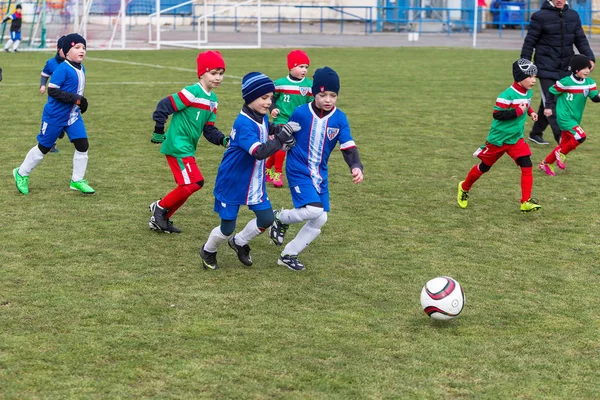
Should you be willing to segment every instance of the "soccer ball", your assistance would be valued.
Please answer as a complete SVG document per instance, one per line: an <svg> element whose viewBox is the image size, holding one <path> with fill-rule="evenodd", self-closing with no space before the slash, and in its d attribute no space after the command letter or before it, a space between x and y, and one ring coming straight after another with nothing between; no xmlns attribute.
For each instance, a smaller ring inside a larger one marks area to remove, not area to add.
<svg viewBox="0 0 600 400"><path fill-rule="evenodd" d="M458 316L463 309L465 300L463 290L461 286L457 281L449 277L443 276L434 278L426 283L421 292L420 301L425 313L430 317L437 320L449 320Z"/></svg>

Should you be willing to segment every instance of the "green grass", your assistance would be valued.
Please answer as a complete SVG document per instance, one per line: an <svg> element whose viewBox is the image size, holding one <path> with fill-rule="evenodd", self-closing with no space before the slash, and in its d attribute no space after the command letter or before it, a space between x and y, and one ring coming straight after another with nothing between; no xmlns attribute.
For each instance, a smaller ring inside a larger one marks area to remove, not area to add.
<svg viewBox="0 0 600 400"><path fill-rule="evenodd" d="M38 94L39 73L49 53L6 54L0 58L5 80L0 85L1 169L0 186L3 232L0 254L0 398L143 398L272 399L452 398L484 399L595 398L600 390L598 294L600 205L597 127L600 123L597 105L590 103L582 122L589 139L567 158L568 170L551 179L535 169L534 195L543 205L541 212L523 216L519 211L519 169L505 156L473 188L468 209L456 206L456 184L477 161L470 154L485 141L496 96L510 84L515 52L444 49L310 49L311 71L326 64L338 70L342 84L338 105L348 115L365 167L365 182L355 187L341 154L334 153L330 161L332 211L320 237L300 256L308 270L297 274L276 265L278 251L264 234L252 242L253 268L243 268L227 245L219 250L220 271L203 271L197 251L219 219L212 211L215 174L223 151L202 139L196 156L207 183L173 217L182 235L159 235L148 230L149 204L173 188L173 177L157 147L149 143L153 127L151 115L158 100L195 81L194 51L90 52L86 63L89 110L84 117L91 143L87 178L98 194L87 197L69 190L73 148L65 139L58 142L59 154L48 154L31 176L29 196L19 195L10 174L35 143L45 97ZM276 78L285 75L285 49L252 51L224 51L228 76L217 92L220 103L217 126L227 134L241 106L239 76L256 69ZM420 308L419 295L424 282L438 275L451 275L465 287L466 306L460 317L445 324L430 320ZM289 191L268 188L274 206L291 206ZM99 58L190 69L186 71L133 64L107 63ZM534 146L532 161L538 163L551 147ZM238 221L238 230L254 215L244 208Z"/></svg>

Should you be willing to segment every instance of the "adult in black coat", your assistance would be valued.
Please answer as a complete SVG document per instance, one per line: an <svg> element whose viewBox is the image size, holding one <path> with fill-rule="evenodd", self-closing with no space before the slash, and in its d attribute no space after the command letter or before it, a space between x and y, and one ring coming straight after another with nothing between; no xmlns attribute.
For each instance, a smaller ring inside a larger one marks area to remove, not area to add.
<svg viewBox="0 0 600 400"><path fill-rule="evenodd" d="M549 95L549 88L558 80L570 74L569 67L571 58L574 54L573 45L577 48L578 52L587 56L592 62L593 69L595 59L594 54L584 33L579 15L576 11L570 9L565 0L546 0L542 5L540 10L532 14L528 31L522 47L521 57L532 61L532 54L536 51L533 60L538 69L538 78L540 82L542 99L538 112L539 118L530 132L529 140L538 144L549 144L543 137L543 132L550 123L556 142L560 142L561 134L560 129L556 121L556 114L555 109L550 116L544 114L544 104Z"/></svg>

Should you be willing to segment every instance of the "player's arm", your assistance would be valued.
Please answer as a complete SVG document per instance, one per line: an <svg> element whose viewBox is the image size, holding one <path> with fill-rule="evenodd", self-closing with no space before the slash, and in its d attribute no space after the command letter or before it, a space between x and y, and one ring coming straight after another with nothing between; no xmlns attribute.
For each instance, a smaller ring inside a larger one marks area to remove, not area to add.
<svg viewBox="0 0 600 400"><path fill-rule="evenodd" d="M288 124L276 126L273 131L274 138L264 143L255 142L250 148L249 153L257 159L262 160L267 158L274 154L279 150L285 147L290 148L295 145L295 140L293 134L299 130L300 130L300 125L294 122L290 122Z"/></svg>
<svg viewBox="0 0 600 400"><path fill-rule="evenodd" d="M155 133L164 134L164 126L168 119L168 117L176 111L175 105L172 100L172 96L167 96L158 102L158 103L152 117L155 123Z"/></svg>
<svg viewBox="0 0 600 400"><path fill-rule="evenodd" d="M208 141L213 144L218 145L222 145L226 148L229 140L214 124L214 122L207 122L203 128L203 135L206 139Z"/></svg>
<svg viewBox="0 0 600 400"><path fill-rule="evenodd" d="M514 119L521 115L526 111L525 109L521 110L520 108L511 108L511 101L501 97L497 97L493 112L493 119L502 121Z"/></svg>

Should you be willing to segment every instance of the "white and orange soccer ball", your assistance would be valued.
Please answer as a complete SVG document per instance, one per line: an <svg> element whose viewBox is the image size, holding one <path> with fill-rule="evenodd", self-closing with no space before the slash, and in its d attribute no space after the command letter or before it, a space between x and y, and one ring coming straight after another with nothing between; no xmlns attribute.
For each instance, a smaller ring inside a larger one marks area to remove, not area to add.
<svg viewBox="0 0 600 400"><path fill-rule="evenodd" d="M464 307L465 299L464 293L460 284L452 278L445 276L433 278L426 283L421 292L420 300L424 311L430 318L438 320L449 320L458 316Z"/></svg>

